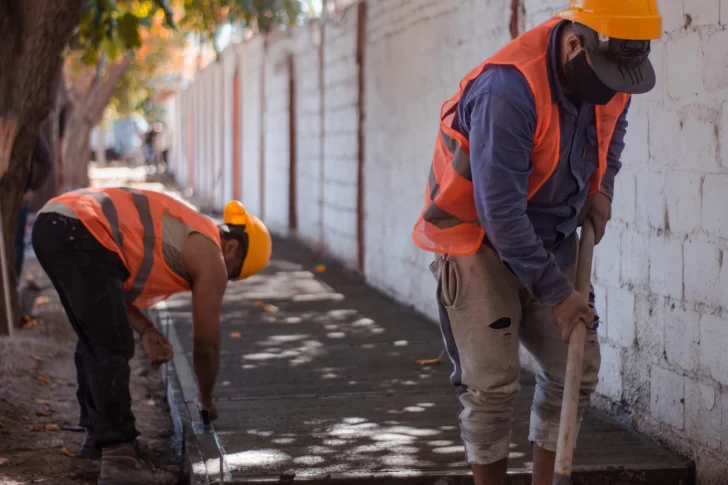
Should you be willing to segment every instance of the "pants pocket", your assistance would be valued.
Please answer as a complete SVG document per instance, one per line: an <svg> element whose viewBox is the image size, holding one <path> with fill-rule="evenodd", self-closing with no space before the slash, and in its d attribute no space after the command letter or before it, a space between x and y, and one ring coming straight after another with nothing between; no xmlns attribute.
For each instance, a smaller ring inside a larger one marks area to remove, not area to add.
<svg viewBox="0 0 728 485"><path fill-rule="evenodd" d="M453 259L447 257L443 259L440 276L442 287L440 297L442 304L446 307L452 307L456 305L458 296L459 278L459 274L457 264Z"/></svg>

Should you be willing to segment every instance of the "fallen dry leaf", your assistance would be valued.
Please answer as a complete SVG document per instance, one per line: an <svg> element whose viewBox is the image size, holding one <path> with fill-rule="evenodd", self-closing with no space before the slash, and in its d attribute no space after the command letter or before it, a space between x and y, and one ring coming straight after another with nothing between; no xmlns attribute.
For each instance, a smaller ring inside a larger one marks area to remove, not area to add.
<svg viewBox="0 0 728 485"><path fill-rule="evenodd" d="M326 272L327 268L325 265L321 264L318 265L314 267L314 272L317 273L322 273Z"/></svg>
<svg viewBox="0 0 728 485"><path fill-rule="evenodd" d="M259 300L254 303L254 307L262 307L266 304L263 301Z"/></svg>
<svg viewBox="0 0 728 485"><path fill-rule="evenodd" d="M31 430L35 432L56 432L60 431L60 427L56 424L38 424L31 426Z"/></svg>
<svg viewBox="0 0 728 485"><path fill-rule="evenodd" d="M271 313L277 312L279 311L278 307L275 306L270 304L266 304L263 306L263 310L266 312Z"/></svg>
<svg viewBox="0 0 728 485"><path fill-rule="evenodd" d="M436 365L440 365L441 361L445 355L445 349L442 349L439 354L437 358L433 359L425 359L416 361L417 364L423 366Z"/></svg>
<svg viewBox="0 0 728 485"><path fill-rule="evenodd" d="M46 384L50 384L50 380L47 378L39 375L38 380Z"/></svg>
<svg viewBox="0 0 728 485"><path fill-rule="evenodd" d="M24 322L22 327L27 328L35 326L39 324L40 323L38 319L30 319L29 317L25 316L24 316L23 320Z"/></svg>
<svg viewBox="0 0 728 485"><path fill-rule="evenodd" d="M42 399L37 399L34 401L38 404L43 405L49 405L50 403L50 401Z"/></svg>
<svg viewBox="0 0 728 485"><path fill-rule="evenodd" d="M40 362L44 360L40 357L33 353L30 357L34 360Z"/></svg>
<svg viewBox="0 0 728 485"><path fill-rule="evenodd" d="M234 331L236 332L231 332L230 335L231 338L241 338L241 332Z"/></svg>
<svg viewBox="0 0 728 485"><path fill-rule="evenodd" d="M49 302L49 298L46 296L40 296L36 298L36 304L44 304Z"/></svg>
<svg viewBox="0 0 728 485"><path fill-rule="evenodd" d="M48 414L45 410L39 409L37 410L36 411L36 416L48 416Z"/></svg>
<svg viewBox="0 0 728 485"><path fill-rule="evenodd" d="M71 457L75 456L73 455L65 446L61 448L61 452L65 455Z"/></svg>

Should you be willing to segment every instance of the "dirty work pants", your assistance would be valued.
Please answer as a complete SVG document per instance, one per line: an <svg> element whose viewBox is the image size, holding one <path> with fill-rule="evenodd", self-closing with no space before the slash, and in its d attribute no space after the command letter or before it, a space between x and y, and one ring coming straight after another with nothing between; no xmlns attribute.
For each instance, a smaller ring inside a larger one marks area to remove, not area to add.
<svg viewBox="0 0 728 485"><path fill-rule="evenodd" d="M492 248L485 245L473 256L440 255L431 266L432 273L438 278L438 299L442 332L448 354L454 364L452 383L459 387L460 412L459 421L468 463L485 465L508 457L511 432L511 422L514 400L520 388L519 342L534 356L540 368L536 378L536 387L531 410L529 440L547 450L555 451L561 410L568 346L561 341L560 332L554 322L551 307L533 300L529 292L506 267ZM578 422L597 384L601 353L595 329L587 332ZM575 278L576 257L571 265L570 278Z"/></svg>
<svg viewBox="0 0 728 485"><path fill-rule="evenodd" d="M32 233L32 245L39 261L57 291L70 322L78 337L76 360L78 379L78 398L81 409L81 424L95 430L98 447L102 447L117 443L133 441L138 435L131 407L129 360L134 356L134 342L132 330L127 321L124 286L128 273L118 255L102 246L78 220L54 213L40 213L37 218Z"/></svg>

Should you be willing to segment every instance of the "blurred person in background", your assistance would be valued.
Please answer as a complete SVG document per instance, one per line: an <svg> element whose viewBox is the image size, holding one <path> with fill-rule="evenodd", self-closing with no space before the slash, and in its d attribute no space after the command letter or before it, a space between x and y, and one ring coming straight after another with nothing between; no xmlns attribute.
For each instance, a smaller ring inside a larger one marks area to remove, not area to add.
<svg viewBox="0 0 728 485"><path fill-rule="evenodd" d="M23 205L18 215L16 227L16 237L15 241L16 253L16 274L19 278L22 273L24 258L26 227L29 211L29 207L35 193L40 190L49 179L53 169L53 153L50 145L44 134L40 132L31 156L31 169L24 190L24 196Z"/></svg>

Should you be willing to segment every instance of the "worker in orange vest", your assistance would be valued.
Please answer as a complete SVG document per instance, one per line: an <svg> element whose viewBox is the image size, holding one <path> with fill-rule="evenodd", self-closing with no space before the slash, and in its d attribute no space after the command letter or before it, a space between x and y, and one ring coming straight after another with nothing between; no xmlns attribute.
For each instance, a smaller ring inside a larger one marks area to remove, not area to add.
<svg viewBox="0 0 728 485"><path fill-rule="evenodd" d="M513 402L519 390L519 344L523 344L539 365L531 415L529 440L533 443L533 485L552 484L569 336L579 321L589 328L584 358L579 419L597 385L600 356L593 291L589 302L574 289L578 226L585 216L594 222L597 243L601 239L610 216L615 177L620 168L631 95L650 92L657 80L649 58L650 40L661 37L661 19L656 0L572 0L570 7L512 41L461 80L459 93L444 103L425 198L425 206L412 234L418 247L438 254L430 269L438 280L438 300L444 344L455 368L451 381L459 388L461 436L477 485L505 484L510 443Z"/></svg>
<svg viewBox="0 0 728 485"><path fill-rule="evenodd" d="M144 347L154 363L167 362L172 356L172 347L141 310L177 293L192 290L193 358L198 390L198 406L215 420L217 413L212 393L219 367L221 306L227 282L246 278L261 271L270 259L272 243L268 230L260 220L248 213L239 201L228 202L224 212L224 224L220 225L170 196L152 191L126 188L80 189L65 193L49 201L39 212L33 228L32 241L37 258L58 292L71 324L78 336L77 361L82 425L86 428L86 438L79 454L91 458L102 457L99 484L160 485L177 484L178 472L174 467L156 467L139 458L136 439L138 435L131 407L129 362L134 352L133 328L140 336Z"/></svg>

